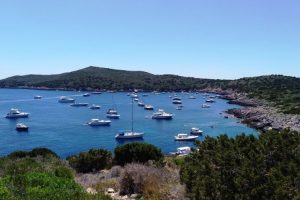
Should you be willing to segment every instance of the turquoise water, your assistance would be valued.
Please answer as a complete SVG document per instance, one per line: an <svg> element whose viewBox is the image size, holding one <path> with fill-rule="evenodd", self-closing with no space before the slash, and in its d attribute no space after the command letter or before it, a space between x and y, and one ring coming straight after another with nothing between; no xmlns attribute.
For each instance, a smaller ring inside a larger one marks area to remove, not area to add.
<svg viewBox="0 0 300 200"><path fill-rule="evenodd" d="M4 155L17 150L29 150L36 147L46 147L51 149L63 157L93 148L104 148L112 151L116 146L124 142L117 142L114 137L117 132L121 130L131 129L131 98L127 96L127 93L103 93L99 95L92 95L89 97L82 97L83 92L59 91L27 90L25 89L0 89L0 155ZM175 114L174 119L167 121L158 121L151 119L152 111L147 111L140 107L135 102L134 109L134 127L135 131L139 131L146 132L142 141L153 144L161 148L164 153L175 151L178 146L193 146L192 142L180 142L174 141L174 135L181 132L189 133L191 127L198 127L204 131L204 135L198 139L203 140L206 135L215 136L225 133L232 137L242 133L258 135L257 131L242 124L238 123L237 119L233 118L226 119L219 113L227 109L239 106L227 104L226 100L217 99L211 108L205 109L200 107L204 103L203 94L193 94L198 99L188 99L189 95L185 94L177 93L182 99L184 106L182 110L176 110L176 106L172 104L169 93L157 95L151 93L146 97L139 95L146 104L152 104L157 109L162 108L166 111ZM118 111L121 116L119 120L112 120L111 126L107 127L90 127L85 124L92 118L105 118L105 113L114 103ZM68 104L62 104L57 102L60 96L73 96L79 102L94 103L102 106L100 110L92 110L87 107L72 107ZM4 117L11 108L17 108L22 111L31 113L29 118L21 119L6 119ZM15 129L15 124L21 122L31 127L28 133L18 133ZM32 99L36 95L40 95L44 98L40 100Z"/></svg>

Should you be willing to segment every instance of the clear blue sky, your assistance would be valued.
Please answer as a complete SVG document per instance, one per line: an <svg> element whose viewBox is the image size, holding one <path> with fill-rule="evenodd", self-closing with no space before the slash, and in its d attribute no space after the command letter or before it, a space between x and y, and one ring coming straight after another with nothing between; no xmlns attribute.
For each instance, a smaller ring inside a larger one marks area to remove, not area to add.
<svg viewBox="0 0 300 200"><path fill-rule="evenodd" d="M142 70L157 74L169 73L190 76L212 78L224 78L228 79L251 76L270 74L282 74L300 77L300 0L158 0L39 0L0 0L0 78L18 74L49 74L70 71L92 65L129 70Z"/></svg>

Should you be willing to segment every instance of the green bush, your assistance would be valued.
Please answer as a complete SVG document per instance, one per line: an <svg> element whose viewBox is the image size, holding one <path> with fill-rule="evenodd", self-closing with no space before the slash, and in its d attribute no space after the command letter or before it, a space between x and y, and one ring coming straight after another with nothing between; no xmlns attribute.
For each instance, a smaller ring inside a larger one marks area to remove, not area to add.
<svg viewBox="0 0 300 200"><path fill-rule="evenodd" d="M164 156L163 155L160 149L153 145L144 143L140 143L134 142L135 143L130 143L116 147L114 152L115 154L115 160L116 164L124 166L127 163L137 162L138 163L145 163L150 160L157 161L155 162L160 162L162 161Z"/></svg>
<svg viewBox="0 0 300 200"><path fill-rule="evenodd" d="M29 152L30 157L35 157L40 156L44 157L49 156L53 156L58 158L59 157L56 153L49 149L45 148L37 148L33 149L33 150Z"/></svg>
<svg viewBox="0 0 300 200"><path fill-rule="evenodd" d="M280 132L272 131L261 134L258 139L253 136L240 135L233 139L229 138L225 135L221 135L215 139L208 137L202 142L198 144L198 150L193 152L191 155L186 157L180 172L182 181L185 183L190 199L281 199L293 199L299 193L300 183L300 151L299 147L300 141L300 133L285 131Z"/></svg>
<svg viewBox="0 0 300 200"><path fill-rule="evenodd" d="M84 173L93 172L104 169L110 167L111 167L112 161L112 157L111 152L101 149L91 149L87 152L83 152L78 155L74 155L67 158L71 167L72 167L78 172Z"/></svg>
<svg viewBox="0 0 300 200"><path fill-rule="evenodd" d="M73 173L69 168L62 166L58 167L54 169L54 174L55 176L69 179L73 179L74 178L74 174Z"/></svg>

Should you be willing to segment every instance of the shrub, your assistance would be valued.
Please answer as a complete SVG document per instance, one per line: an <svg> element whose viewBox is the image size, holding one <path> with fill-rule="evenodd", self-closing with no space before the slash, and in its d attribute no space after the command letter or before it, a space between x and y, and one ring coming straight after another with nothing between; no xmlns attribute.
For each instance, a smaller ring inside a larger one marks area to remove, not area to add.
<svg viewBox="0 0 300 200"><path fill-rule="evenodd" d="M73 179L74 177L73 173L69 168L62 166L58 167L54 169L54 174L55 176L69 179Z"/></svg>
<svg viewBox="0 0 300 200"><path fill-rule="evenodd" d="M158 162L162 162L164 156L163 155L160 149L153 145L149 144L142 143L138 143L134 142L135 143L130 143L120 146L117 147L114 152L115 152L115 160L116 164L124 166L127 163L137 162L138 163L145 163L150 160L152 160Z"/></svg>
<svg viewBox="0 0 300 200"><path fill-rule="evenodd" d="M33 149L33 150L29 152L30 157L34 157L41 156L43 157L52 156L59 158L59 157L56 153L49 149L45 148L37 148Z"/></svg>
<svg viewBox="0 0 300 200"><path fill-rule="evenodd" d="M8 155L9 158L14 159L20 158L24 158L28 156L29 156L28 152L24 151L16 151Z"/></svg>
<svg viewBox="0 0 300 200"><path fill-rule="evenodd" d="M71 156L66 159L69 161L70 166L71 166L78 172L84 173L93 172L107 168L111 166L112 162L112 156L110 152L106 150L100 149L91 149L87 152L83 152L78 155Z"/></svg>

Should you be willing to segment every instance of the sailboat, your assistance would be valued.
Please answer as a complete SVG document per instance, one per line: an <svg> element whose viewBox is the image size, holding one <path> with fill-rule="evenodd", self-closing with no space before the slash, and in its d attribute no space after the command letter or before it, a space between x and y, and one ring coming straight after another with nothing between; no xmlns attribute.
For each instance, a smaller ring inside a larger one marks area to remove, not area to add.
<svg viewBox="0 0 300 200"><path fill-rule="evenodd" d="M120 117L120 116L117 111L116 109L110 108L106 113L106 117L108 118L115 119L119 119ZM114 103L113 97L112 95L112 100Z"/></svg>
<svg viewBox="0 0 300 200"><path fill-rule="evenodd" d="M138 139L143 138L144 133L142 132L135 132L133 128L133 123L134 125L133 120L133 97L132 99L132 108L131 123L131 131L124 131L117 134L116 133L115 139Z"/></svg>

